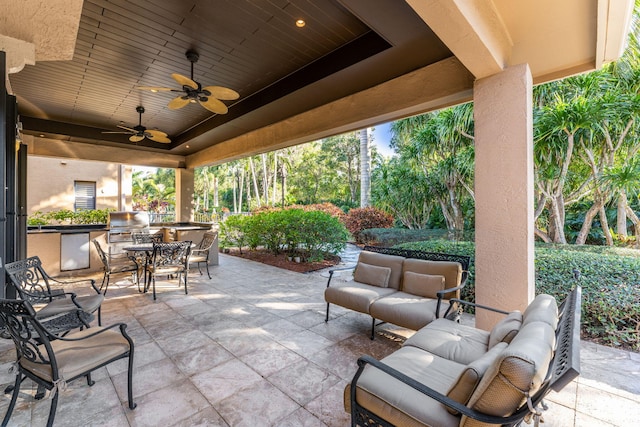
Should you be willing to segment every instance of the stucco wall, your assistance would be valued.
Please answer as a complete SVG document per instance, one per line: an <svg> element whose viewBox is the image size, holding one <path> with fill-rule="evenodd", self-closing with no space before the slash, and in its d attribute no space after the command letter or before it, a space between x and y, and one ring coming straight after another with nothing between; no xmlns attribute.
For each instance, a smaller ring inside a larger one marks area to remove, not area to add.
<svg viewBox="0 0 640 427"><path fill-rule="evenodd" d="M117 210L130 210L131 206L132 180L132 167L112 163L54 158L46 157L28 156L27 185L27 208L29 216L38 211L45 212L62 209L74 210L74 181L91 181L96 182L96 209L102 209L111 208Z"/></svg>

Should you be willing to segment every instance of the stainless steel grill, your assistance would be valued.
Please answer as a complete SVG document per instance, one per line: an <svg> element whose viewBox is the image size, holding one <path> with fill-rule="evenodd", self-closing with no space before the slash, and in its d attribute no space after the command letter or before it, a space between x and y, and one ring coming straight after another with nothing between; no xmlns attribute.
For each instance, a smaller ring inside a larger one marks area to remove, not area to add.
<svg viewBox="0 0 640 427"><path fill-rule="evenodd" d="M149 232L149 216L148 212L142 211L133 211L129 212L123 211L121 212L110 212L108 218L108 243L128 242L132 242L131 234L135 232Z"/></svg>

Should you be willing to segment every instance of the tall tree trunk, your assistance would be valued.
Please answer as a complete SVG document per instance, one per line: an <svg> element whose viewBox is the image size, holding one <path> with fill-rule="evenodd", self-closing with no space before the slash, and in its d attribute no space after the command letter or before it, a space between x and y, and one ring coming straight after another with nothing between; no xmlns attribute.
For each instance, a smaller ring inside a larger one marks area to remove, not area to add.
<svg viewBox="0 0 640 427"><path fill-rule="evenodd" d="M636 248L640 248L640 220L631 207L627 205L626 209L628 217L632 222L634 226L635 240L635 246Z"/></svg>
<svg viewBox="0 0 640 427"><path fill-rule="evenodd" d="M285 197L287 189L287 171L286 164L287 163L283 162L281 163L282 169L281 173L282 175L282 187L281 189L282 193L282 206L284 209L285 205Z"/></svg>
<svg viewBox="0 0 640 427"><path fill-rule="evenodd" d="M276 150L274 153L274 158L273 179L273 186L272 197L272 201L271 205L274 206L276 205L277 193L277 186L278 164L278 153Z"/></svg>
<svg viewBox="0 0 640 427"><path fill-rule="evenodd" d="M613 246L613 238L611 234L609 226L607 217L606 216L606 211L604 207L604 204L601 204L601 206L599 210L601 225L602 230L605 237L606 242L608 246Z"/></svg>
<svg viewBox="0 0 640 427"><path fill-rule="evenodd" d="M360 198L360 207L368 207L370 204L370 166L369 141L368 128L360 130L360 166L361 174L360 187L361 191Z"/></svg>
<svg viewBox="0 0 640 427"><path fill-rule="evenodd" d="M214 175L213 180L213 205L216 210L219 206L219 189L218 184L219 184L218 180L217 175Z"/></svg>
<svg viewBox="0 0 640 427"><path fill-rule="evenodd" d="M564 228L564 205L563 201L562 194L557 195L557 196L550 199L551 205L551 218L553 221L553 239L554 243L567 244Z"/></svg>
<svg viewBox="0 0 640 427"><path fill-rule="evenodd" d="M236 213L238 213L242 212L244 186L245 170L243 166L241 169L239 185L238 210L239 209Z"/></svg>
<svg viewBox="0 0 640 427"><path fill-rule="evenodd" d="M264 204L267 205L269 204L269 199L268 195L269 185L267 167L267 162L266 160L267 156L264 152L261 156L262 163L263 187L263 194Z"/></svg>
<svg viewBox="0 0 640 427"><path fill-rule="evenodd" d="M245 182L246 182L246 190L247 208L247 212L251 211L251 203L252 199L251 190L251 181L248 176Z"/></svg>
<svg viewBox="0 0 640 427"><path fill-rule="evenodd" d="M592 225L593 220L600 210L601 207L599 202L594 202L587 212L586 212L584 221L575 243L577 245L583 245L585 244Z"/></svg>
<svg viewBox="0 0 640 427"><path fill-rule="evenodd" d="M625 190L621 190L617 202L617 221L616 230L618 235L624 238L628 237L627 224L627 210L628 202Z"/></svg>
<svg viewBox="0 0 640 427"><path fill-rule="evenodd" d="M261 200L260 193L258 189L257 178L254 163L252 157L249 157L249 161L250 169L252 175L252 179L254 188L254 194L255 192L257 206L260 207L261 205ZM250 194L249 187L249 183L246 184L248 184L247 192L248 198Z"/></svg>

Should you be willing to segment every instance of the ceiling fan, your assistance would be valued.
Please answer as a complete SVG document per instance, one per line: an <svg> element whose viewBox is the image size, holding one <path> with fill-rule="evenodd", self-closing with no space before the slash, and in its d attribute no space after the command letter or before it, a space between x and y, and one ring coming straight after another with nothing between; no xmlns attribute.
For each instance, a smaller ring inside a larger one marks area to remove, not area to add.
<svg viewBox="0 0 640 427"><path fill-rule="evenodd" d="M205 108L214 113L219 114L226 114L229 108L220 100L234 100L239 98L239 94L235 91L229 88L218 86L208 86L204 87L198 82L194 80L194 63L198 61L199 55L197 52L190 50L185 53L187 58L191 63L191 78L175 73L170 76L183 88L179 89L160 87L139 86L138 89L154 92L166 91L177 92L182 92L183 94L171 100L168 104L168 108L173 110L182 108L188 104L197 102Z"/></svg>
<svg viewBox="0 0 640 427"><path fill-rule="evenodd" d="M101 133L120 134L130 134L129 140L136 143L146 138L159 143L171 143L171 141L166 133L158 130L148 129L141 124L142 115L145 111L144 107L140 106L135 108L139 115L139 124L132 128L121 125L116 126L124 130L125 131L103 132Z"/></svg>

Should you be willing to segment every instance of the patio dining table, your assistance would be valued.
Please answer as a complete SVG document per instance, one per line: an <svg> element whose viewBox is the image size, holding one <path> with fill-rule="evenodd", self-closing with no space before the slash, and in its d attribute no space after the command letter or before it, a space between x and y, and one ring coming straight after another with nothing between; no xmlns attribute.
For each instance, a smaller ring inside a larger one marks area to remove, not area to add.
<svg viewBox="0 0 640 427"><path fill-rule="evenodd" d="M142 291L138 284L138 288L139 292L147 292L148 288L147 277L147 269L148 265L153 253L153 243L139 243L126 246L121 249L128 252L133 252L135 257L142 260L142 264L144 272L144 279Z"/></svg>

